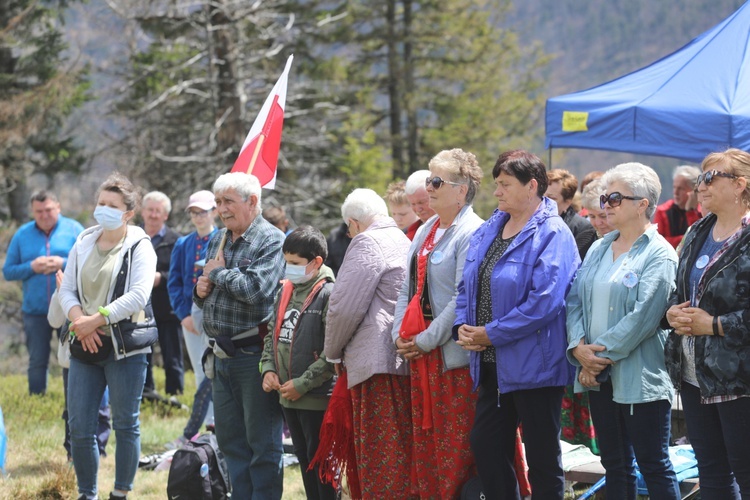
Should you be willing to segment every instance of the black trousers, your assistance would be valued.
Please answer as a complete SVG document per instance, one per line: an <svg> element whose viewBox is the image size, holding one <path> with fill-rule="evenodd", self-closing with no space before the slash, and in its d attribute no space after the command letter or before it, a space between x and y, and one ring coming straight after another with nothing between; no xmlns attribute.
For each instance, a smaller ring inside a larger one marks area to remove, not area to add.
<svg viewBox="0 0 750 500"><path fill-rule="evenodd" d="M335 500L337 494L331 485L322 483L318 476L317 468L311 471L307 470L309 465L317 450L319 442L319 435L325 411L291 409L282 407L283 414L290 432L295 453L298 459L307 499L312 500Z"/></svg>
<svg viewBox="0 0 750 500"><path fill-rule="evenodd" d="M532 492L534 500L562 500L564 496L564 474L561 461L560 432L561 407L564 387L545 387L536 389L520 390L504 394L499 393L494 365L483 366L474 424L470 439L484 493L488 500L506 500L521 499L514 466L516 430L519 423L523 424L523 434Z"/></svg>
<svg viewBox="0 0 750 500"><path fill-rule="evenodd" d="M165 373L165 392L169 395L175 395L182 394L184 390L183 341L183 336L180 322L176 321L161 321L157 320L157 326L160 346ZM152 368L152 354L147 355L148 364L145 384L144 389L147 392L155 390Z"/></svg>

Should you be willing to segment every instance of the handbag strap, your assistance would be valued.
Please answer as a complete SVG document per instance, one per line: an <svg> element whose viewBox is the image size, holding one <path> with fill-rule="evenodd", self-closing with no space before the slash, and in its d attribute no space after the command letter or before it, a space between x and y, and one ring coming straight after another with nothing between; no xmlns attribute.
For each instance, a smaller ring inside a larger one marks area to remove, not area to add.
<svg viewBox="0 0 750 500"><path fill-rule="evenodd" d="M127 251L123 257L122 265L118 273L112 297L110 302L114 302L125 293L125 285L131 269L132 259L132 253L141 241L145 240L147 238L142 238L134 243Z"/></svg>

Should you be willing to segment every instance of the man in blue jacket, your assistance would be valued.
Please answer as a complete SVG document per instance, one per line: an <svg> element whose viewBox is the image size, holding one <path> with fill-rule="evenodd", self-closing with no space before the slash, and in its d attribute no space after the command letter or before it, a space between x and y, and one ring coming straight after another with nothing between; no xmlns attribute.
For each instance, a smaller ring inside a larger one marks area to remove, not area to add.
<svg viewBox="0 0 750 500"><path fill-rule="evenodd" d="M3 270L4 278L8 281L19 280L23 282L23 323L29 357L28 380L30 394L45 394L47 386L47 378L52 329L47 320L47 314L51 297L55 289L55 274L57 270L64 269L69 251L84 228L81 224L74 220L60 215L60 204L53 193L42 190L33 194L31 198L31 207L34 220L21 226L11 240Z"/></svg>

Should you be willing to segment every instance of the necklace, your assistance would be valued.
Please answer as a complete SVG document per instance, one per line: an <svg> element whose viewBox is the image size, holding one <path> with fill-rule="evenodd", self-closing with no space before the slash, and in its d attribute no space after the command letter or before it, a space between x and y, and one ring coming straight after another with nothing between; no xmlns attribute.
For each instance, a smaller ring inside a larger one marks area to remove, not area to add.
<svg viewBox="0 0 750 500"><path fill-rule="evenodd" d="M737 228L741 225L741 220L740 222L732 227L726 232L721 235L721 237L717 237L716 232L716 225L714 225L713 234L712 234L714 241L719 242L723 241L728 237L735 232Z"/></svg>

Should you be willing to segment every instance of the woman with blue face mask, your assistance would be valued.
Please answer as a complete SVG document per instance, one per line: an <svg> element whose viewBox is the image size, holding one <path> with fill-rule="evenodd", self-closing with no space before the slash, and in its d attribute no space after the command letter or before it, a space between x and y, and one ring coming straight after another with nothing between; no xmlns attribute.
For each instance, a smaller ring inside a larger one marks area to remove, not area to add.
<svg viewBox="0 0 750 500"><path fill-rule="evenodd" d="M124 499L132 488L140 453L139 411L146 370L146 356L151 347L128 351L118 344L117 337L112 335L110 326L126 319L142 316L151 293L156 265L156 256L146 234L141 228L127 224L134 216L140 197L134 185L121 174L114 173L102 184L97 193L97 204L93 216L99 224L81 233L71 251L59 294L63 311L71 322L69 332L79 340L85 354L99 353L99 360L71 357L68 385L68 409L73 461L78 484L79 499L97 499L97 480L99 453L95 438L99 405L105 388L109 386L110 403L117 444L115 456L115 485L109 499ZM118 275L124 268L128 274L123 292L113 300ZM126 255L130 264L126 267L122 264Z"/></svg>

